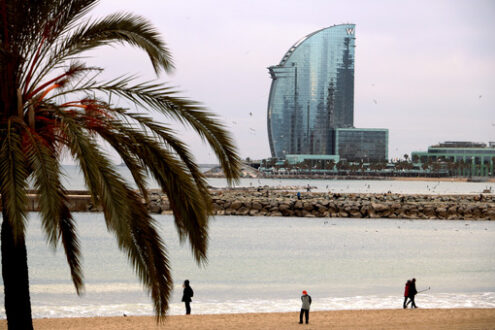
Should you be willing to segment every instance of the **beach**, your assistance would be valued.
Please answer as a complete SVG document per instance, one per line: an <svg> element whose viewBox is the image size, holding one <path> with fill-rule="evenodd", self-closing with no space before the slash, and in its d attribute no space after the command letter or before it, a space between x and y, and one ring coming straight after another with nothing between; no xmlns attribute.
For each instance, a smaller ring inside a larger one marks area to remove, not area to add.
<svg viewBox="0 0 495 330"><path fill-rule="evenodd" d="M390 309L379 310L318 311L310 313L310 322L307 326L298 324L299 311L288 313L258 313L236 314L223 314L168 316L163 324L157 325L154 317L145 316L74 318L56 318L34 319L34 329L43 330L71 329L69 330L90 329L95 330L104 329L108 330L119 329L242 329L367 329L495 329L495 309L418 309L414 310ZM1 320L0 329L6 329L6 320Z"/></svg>

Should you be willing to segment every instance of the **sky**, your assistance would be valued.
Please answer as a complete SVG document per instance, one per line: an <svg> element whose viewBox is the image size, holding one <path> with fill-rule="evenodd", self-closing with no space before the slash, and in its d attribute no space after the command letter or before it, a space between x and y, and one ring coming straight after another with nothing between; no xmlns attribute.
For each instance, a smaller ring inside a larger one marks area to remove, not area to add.
<svg viewBox="0 0 495 330"><path fill-rule="evenodd" d="M495 25L495 0L443 0L390 0L359 1L305 0L104 0L89 13L94 18L117 12L131 12L149 19L162 35L172 53L176 69L172 74L160 75L159 80L177 88L181 95L200 102L217 115L231 133L242 158L260 159L270 157L267 129L267 106L271 80L266 67L278 64L287 50L300 39L316 30L336 24L356 23L354 126L361 128L389 128L389 158L397 158L415 151L425 151L428 146L444 141L471 141L482 142L495 141ZM98 49L91 53L91 61L105 68L105 75L112 77L126 73L137 74L142 81L156 78L145 53L128 47L117 46ZM173 122L181 138L187 143L199 163L216 163L215 154L191 131Z"/></svg>

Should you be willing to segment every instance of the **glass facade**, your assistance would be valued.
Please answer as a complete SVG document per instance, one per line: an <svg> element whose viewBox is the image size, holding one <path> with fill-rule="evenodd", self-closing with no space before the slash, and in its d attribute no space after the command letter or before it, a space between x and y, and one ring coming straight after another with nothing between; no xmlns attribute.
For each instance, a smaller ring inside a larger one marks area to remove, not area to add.
<svg viewBox="0 0 495 330"><path fill-rule="evenodd" d="M370 129L348 128L338 128L334 130L335 146L335 153L339 155L341 159L344 159L349 162L385 162L388 158L388 129Z"/></svg>
<svg viewBox="0 0 495 330"><path fill-rule="evenodd" d="M353 127L354 67L355 24L343 24L329 27L315 32L305 37L292 46L284 56L279 64L268 68L272 79L268 108L268 133L272 157L284 158L288 154L336 154L333 128L346 128Z"/></svg>

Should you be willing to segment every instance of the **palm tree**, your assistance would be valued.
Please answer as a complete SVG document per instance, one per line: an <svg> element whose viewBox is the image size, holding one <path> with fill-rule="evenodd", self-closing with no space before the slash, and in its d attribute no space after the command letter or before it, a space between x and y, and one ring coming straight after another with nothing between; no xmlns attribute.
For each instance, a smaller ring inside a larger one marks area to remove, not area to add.
<svg viewBox="0 0 495 330"><path fill-rule="evenodd" d="M215 116L197 103L178 96L174 90L158 82L134 83L131 77L125 76L106 82L100 79L101 68L89 67L78 61L81 53L104 45L125 44L139 48L147 54L156 73L169 72L173 67L170 54L158 33L148 21L133 14L114 14L98 20L82 20L98 0L0 0L0 188L2 207L1 251L6 313L9 329L32 329L25 235L28 180L32 180L34 187L38 192L42 227L51 246L63 246L77 295L84 291L78 238L73 217L67 205L66 191L61 183L60 158L67 153L80 167L93 201L101 205L108 230L115 234L119 248L126 253L136 273L147 289L154 303L157 320L162 320L166 313L172 286L170 267L163 242L157 232L155 220L151 217L141 199L147 200L146 174L150 173L168 196L181 241L188 239L197 263L206 263L208 218L212 209L206 181L185 144L177 139L170 125L155 122L148 113L152 111L191 127L212 147L230 183L238 179L241 163L232 140ZM115 171L111 162L101 146L103 140L117 152L131 172L139 192L134 191ZM136 107L135 111L116 106L112 99L119 98Z"/></svg>

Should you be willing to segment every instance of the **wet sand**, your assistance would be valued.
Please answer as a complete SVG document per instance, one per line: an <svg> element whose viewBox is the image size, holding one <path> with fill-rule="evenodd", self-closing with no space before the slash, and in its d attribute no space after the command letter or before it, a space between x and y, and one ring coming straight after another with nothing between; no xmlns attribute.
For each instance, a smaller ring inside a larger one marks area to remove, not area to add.
<svg viewBox="0 0 495 330"><path fill-rule="evenodd" d="M168 316L163 324L157 325L153 317L109 317L34 319L34 329L44 330L53 330L64 329L79 330L86 329L97 330L104 329L108 330L119 329L242 329L248 330L263 329L427 329L431 330L440 329L495 329L495 309L422 309L410 310L394 309L392 310L363 310L310 312L310 324L298 324L299 311L288 313L230 314L175 316ZM0 323L0 329L6 329L6 323L4 319Z"/></svg>

